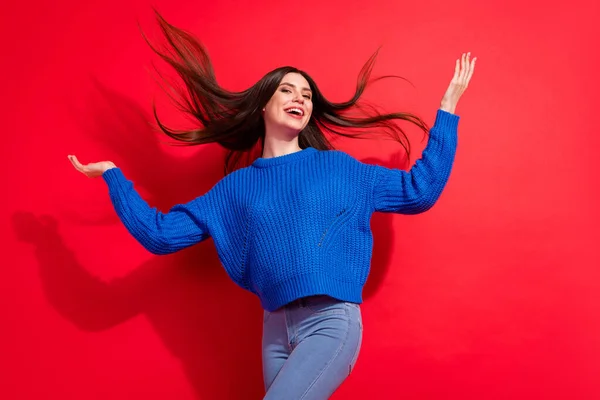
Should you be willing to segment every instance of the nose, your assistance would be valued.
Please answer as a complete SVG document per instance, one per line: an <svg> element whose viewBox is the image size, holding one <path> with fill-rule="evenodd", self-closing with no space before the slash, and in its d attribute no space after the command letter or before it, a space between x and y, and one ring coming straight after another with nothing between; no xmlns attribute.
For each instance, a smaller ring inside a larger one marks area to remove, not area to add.
<svg viewBox="0 0 600 400"><path fill-rule="evenodd" d="M296 93L294 97L294 101L299 103L302 104L304 103L304 98L301 93Z"/></svg>

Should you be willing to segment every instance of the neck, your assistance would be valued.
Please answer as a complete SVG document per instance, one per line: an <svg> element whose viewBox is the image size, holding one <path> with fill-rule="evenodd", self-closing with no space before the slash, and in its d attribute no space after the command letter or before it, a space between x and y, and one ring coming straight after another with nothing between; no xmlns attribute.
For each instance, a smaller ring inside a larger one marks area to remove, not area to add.
<svg viewBox="0 0 600 400"><path fill-rule="evenodd" d="M294 135L293 137L284 137L282 134L280 137L272 135L266 135L265 137L264 150L263 148L262 158L268 158L277 157L297 152L302 150L298 143L298 135Z"/></svg>

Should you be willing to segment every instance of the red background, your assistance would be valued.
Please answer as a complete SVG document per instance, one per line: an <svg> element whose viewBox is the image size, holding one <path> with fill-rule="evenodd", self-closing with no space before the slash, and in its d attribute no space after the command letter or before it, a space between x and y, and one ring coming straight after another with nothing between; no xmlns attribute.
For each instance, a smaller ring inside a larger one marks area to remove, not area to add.
<svg viewBox="0 0 600 400"><path fill-rule="evenodd" d="M292 64L308 71L332 100L344 100L352 93L359 68L379 45L384 44L374 74L400 74L416 86L394 81L375 84L368 97L388 108L414 111L431 123L452 74L454 60L465 50L479 57L472 83L458 106L460 142L453 175L437 206L419 216L376 215L373 219L375 242L372 274L365 292L363 349L355 370L334 399L600 399L600 320L598 234L598 125L598 2L553 2L399 1L156 1L152 3L168 20L195 33L208 47L220 82L229 89L244 89L277 65ZM260 360L261 311L257 299L233 285L220 266L211 240L178 254L159 258L149 254L131 238L115 217L103 181L87 179L73 170L65 156L74 152L84 162L109 159L118 163L151 203L164 209L206 192L221 176L223 152L215 144L191 149L172 149L158 143L150 121L151 100L156 97L162 117L172 123L183 122L165 100L149 68L157 59L140 36L136 20L153 40L159 37L148 0L80 2L4 1L1 6L2 78L1 215L2 254L0 354L0 397L7 399L259 399L263 393ZM342 141L338 146L361 160L402 167L400 147L389 142ZM425 145L415 136L416 153Z"/></svg>

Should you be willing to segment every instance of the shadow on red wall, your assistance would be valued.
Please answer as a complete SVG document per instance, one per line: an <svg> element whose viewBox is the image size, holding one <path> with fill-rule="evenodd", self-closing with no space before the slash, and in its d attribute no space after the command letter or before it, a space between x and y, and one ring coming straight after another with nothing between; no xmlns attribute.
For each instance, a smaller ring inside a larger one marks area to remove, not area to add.
<svg viewBox="0 0 600 400"><path fill-rule="evenodd" d="M231 282L222 268L211 239L169 256L153 257L126 276L107 283L91 275L76 258L77 249L68 249L59 233L57 218L23 212L13 215L13 226L20 240L33 244L43 288L50 304L65 318L83 330L96 332L111 328L143 313L170 352L179 359L199 398L259 398L263 395L260 349L262 322L262 311L247 300L247 295ZM94 80L95 88L91 101L85 102L86 110L74 110L84 132L100 145L109 149L111 159L123 166L129 179L148 194L150 204L164 210L185 199L190 199L208 190L222 175L223 156L211 148L203 149L198 156L186 159L170 156L163 151L149 122L149 116L134 102ZM375 214L371 223L375 239L372 269L364 293L366 300L374 294L386 275L392 244L391 220L389 215ZM116 218L82 216L71 216L77 224L115 223ZM364 161L375 163L374 158Z"/></svg>

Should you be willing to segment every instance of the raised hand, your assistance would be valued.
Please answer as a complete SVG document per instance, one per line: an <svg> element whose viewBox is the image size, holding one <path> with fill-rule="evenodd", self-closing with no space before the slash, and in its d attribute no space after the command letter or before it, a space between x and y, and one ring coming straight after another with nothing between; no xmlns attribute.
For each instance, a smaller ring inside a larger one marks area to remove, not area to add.
<svg viewBox="0 0 600 400"><path fill-rule="evenodd" d="M84 165L79 162L76 156L70 154L68 157L75 169L82 173L90 178L94 178L102 175L108 169L116 167L114 163L110 161L106 161L91 163Z"/></svg>
<svg viewBox="0 0 600 400"><path fill-rule="evenodd" d="M452 113L454 113L459 99L467 88L473 74L477 58L470 59L471 53L463 53L461 59L456 60L454 75L447 90L442 99L440 109Z"/></svg>

